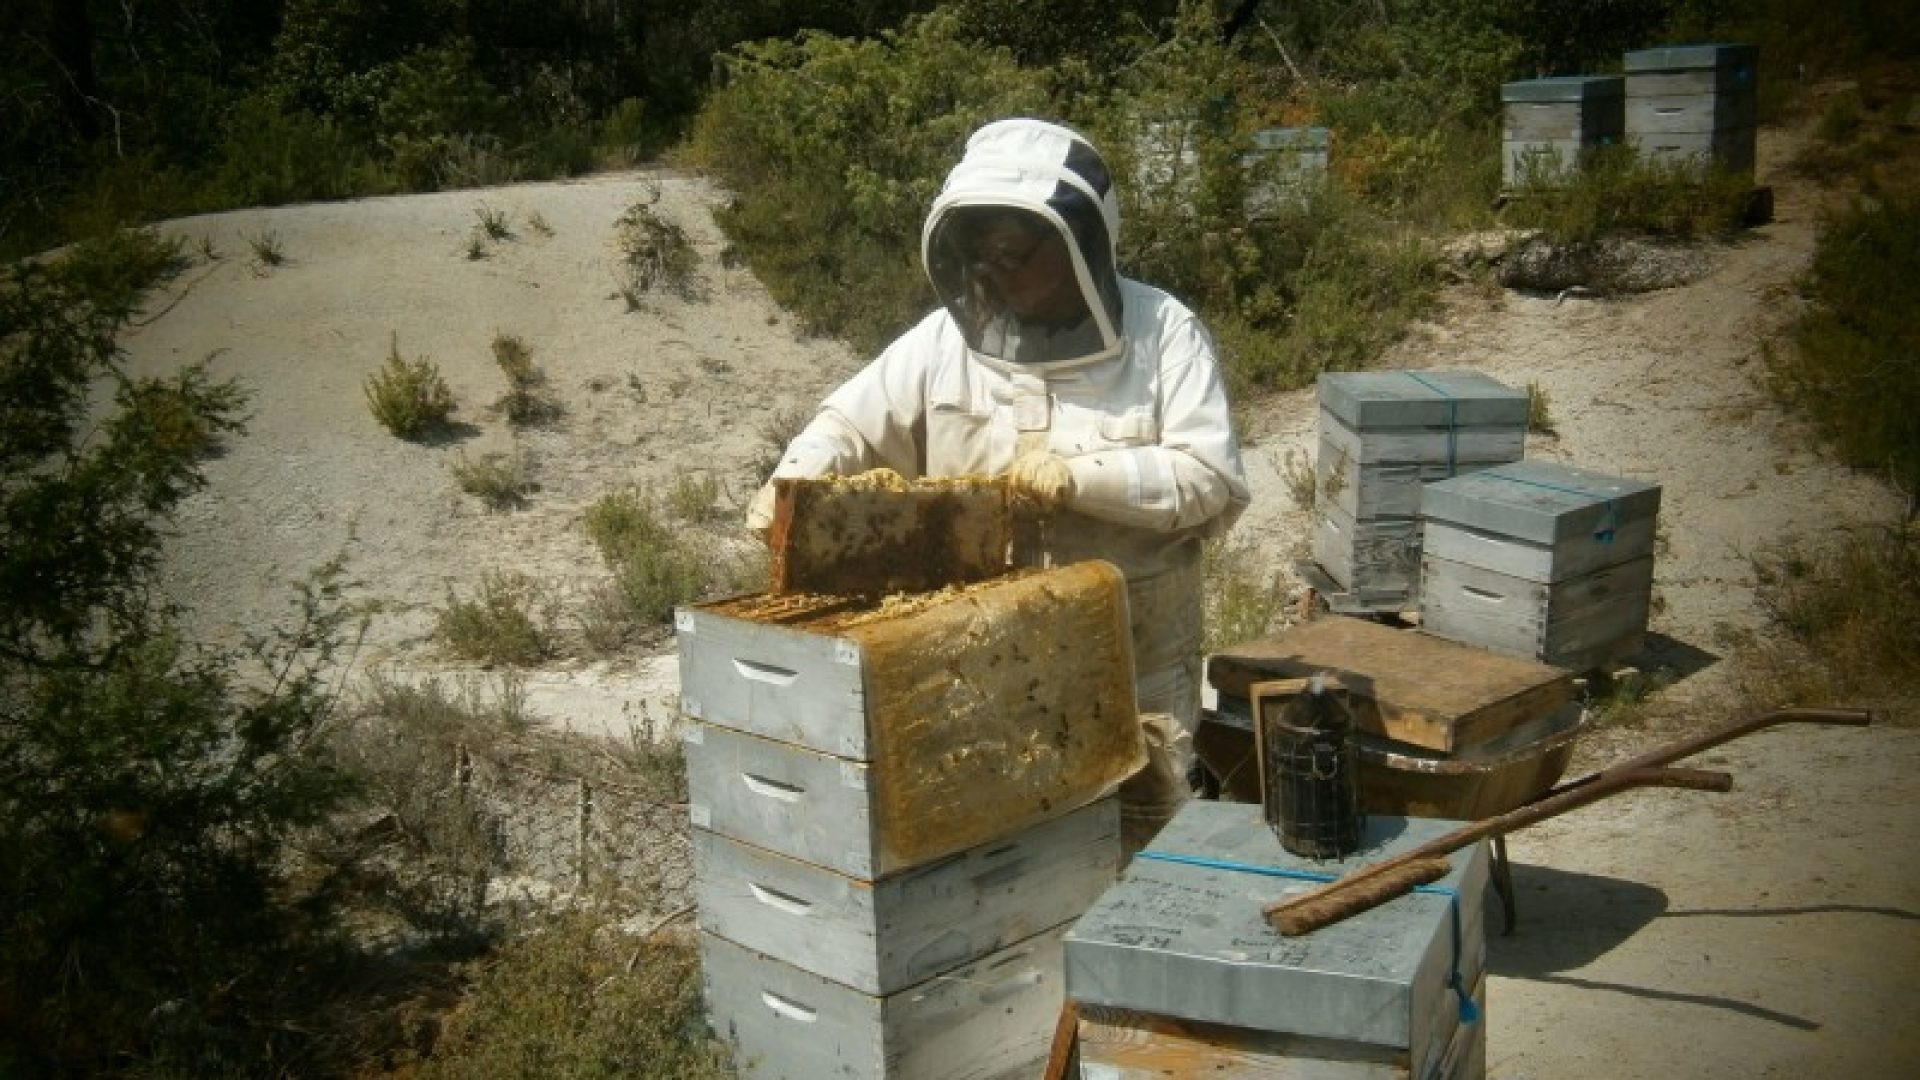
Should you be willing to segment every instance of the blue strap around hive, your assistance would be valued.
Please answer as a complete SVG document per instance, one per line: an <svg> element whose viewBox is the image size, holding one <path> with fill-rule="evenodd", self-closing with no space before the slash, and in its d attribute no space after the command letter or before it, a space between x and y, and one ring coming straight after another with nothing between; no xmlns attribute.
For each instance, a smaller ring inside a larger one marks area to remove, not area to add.
<svg viewBox="0 0 1920 1080"><path fill-rule="evenodd" d="M1448 408L1447 427L1447 476L1452 478L1456 473L1457 443L1457 422L1458 400L1443 387L1427 379L1417 372L1408 371L1404 373L1429 389L1439 394L1446 400Z"/></svg>
<svg viewBox="0 0 1920 1080"><path fill-rule="evenodd" d="M1594 497L1594 493L1586 490L1508 475L1495 468L1479 475L1501 481L1569 494L1590 499ZM1613 543L1619 522L1618 501L1610 498L1605 500L1605 510L1599 526L1592 535L1595 540L1604 545Z"/></svg>
<svg viewBox="0 0 1920 1080"><path fill-rule="evenodd" d="M1184 855L1147 849L1136 853L1135 858L1213 869L1323 883L1335 882L1341 876L1333 873L1255 864L1198 856ZM1449 897L1452 949L1447 986L1456 994L1460 1023L1473 1024L1479 1019L1479 1010L1465 987L1459 965L1463 944L1459 892L1454 887L1441 885L1422 885L1414 887L1413 892L1441 895Z"/></svg>

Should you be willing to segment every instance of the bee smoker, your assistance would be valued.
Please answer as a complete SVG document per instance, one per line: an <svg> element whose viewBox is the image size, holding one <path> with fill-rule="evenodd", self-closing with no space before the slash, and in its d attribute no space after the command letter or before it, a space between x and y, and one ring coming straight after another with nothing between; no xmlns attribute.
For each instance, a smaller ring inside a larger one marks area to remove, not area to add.
<svg viewBox="0 0 1920 1080"><path fill-rule="evenodd" d="M1264 818L1289 853L1313 859L1338 859L1359 850L1366 820L1359 807L1359 758L1347 689L1335 678L1322 674L1309 678L1261 682L1251 689Z"/></svg>

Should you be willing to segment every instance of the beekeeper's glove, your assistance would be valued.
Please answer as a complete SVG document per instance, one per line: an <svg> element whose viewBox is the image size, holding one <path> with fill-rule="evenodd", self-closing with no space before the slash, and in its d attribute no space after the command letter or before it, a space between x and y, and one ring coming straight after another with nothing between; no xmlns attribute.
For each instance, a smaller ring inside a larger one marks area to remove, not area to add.
<svg viewBox="0 0 1920 1080"><path fill-rule="evenodd" d="M1072 494L1074 485L1072 473L1064 459L1048 451L1037 450L1024 453L1014 461L1007 474L1013 495L1042 510L1054 510L1065 504Z"/></svg>

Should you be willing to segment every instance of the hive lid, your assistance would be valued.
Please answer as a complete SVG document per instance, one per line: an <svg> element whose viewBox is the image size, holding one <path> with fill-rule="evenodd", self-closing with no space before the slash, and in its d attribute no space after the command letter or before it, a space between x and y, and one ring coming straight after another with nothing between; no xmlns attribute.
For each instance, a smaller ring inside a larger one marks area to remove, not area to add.
<svg viewBox="0 0 1920 1080"><path fill-rule="evenodd" d="M1320 406L1350 427L1360 431L1404 427L1525 426L1530 407L1526 391L1513 389L1480 372L1468 370L1405 371L1324 373L1316 381Z"/></svg>
<svg viewBox="0 0 1920 1080"><path fill-rule="evenodd" d="M1510 103L1534 103L1582 102L1624 97L1624 79L1620 76L1568 76L1510 82L1502 85L1501 100Z"/></svg>
<svg viewBox="0 0 1920 1080"><path fill-rule="evenodd" d="M1468 986L1482 967L1481 909L1487 862L1480 845L1451 854L1452 869L1437 885L1457 891L1462 934L1456 958L1450 896L1430 893L1409 894L1304 936L1284 937L1265 922L1262 908L1296 889L1313 888L1314 883L1231 868L1235 866L1340 873L1375 862L1458 827L1449 820L1371 816L1359 852L1342 862L1308 860L1285 852L1258 804L1188 801L1125 873L1068 932L1065 949L1067 996L1078 1002L1255 1029L1405 1048L1426 1044L1424 1028L1456 1005L1444 986L1456 961Z"/></svg>
<svg viewBox="0 0 1920 1080"><path fill-rule="evenodd" d="M1757 48L1749 44L1718 43L1666 46L1624 53L1624 70L1629 74L1710 69L1740 69L1745 71L1749 83L1757 61Z"/></svg>
<svg viewBox="0 0 1920 1080"><path fill-rule="evenodd" d="M1324 151L1329 148L1330 130L1323 127L1303 127L1299 128L1270 128L1257 131L1250 136L1250 143L1254 149L1264 151L1295 150Z"/></svg>
<svg viewBox="0 0 1920 1080"><path fill-rule="evenodd" d="M1577 537L1607 538L1623 522L1653 516L1658 510L1662 490L1654 483L1543 461L1525 459L1423 485L1420 512L1424 518L1548 546Z"/></svg>

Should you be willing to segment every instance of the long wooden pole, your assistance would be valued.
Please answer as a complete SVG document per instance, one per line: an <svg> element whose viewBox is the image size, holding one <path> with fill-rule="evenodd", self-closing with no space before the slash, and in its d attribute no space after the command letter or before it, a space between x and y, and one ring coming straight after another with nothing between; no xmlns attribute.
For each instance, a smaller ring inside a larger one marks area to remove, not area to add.
<svg viewBox="0 0 1920 1080"><path fill-rule="evenodd" d="M1335 922L1387 901L1419 883L1406 878L1410 866L1451 853L1487 837L1514 831L1629 789L1652 786L1723 792L1732 789L1731 776L1722 772L1668 768L1611 768L1572 789L1474 823L1440 836L1396 856L1362 868L1301 895L1267 905L1263 910L1268 923L1285 935L1296 936Z"/></svg>

